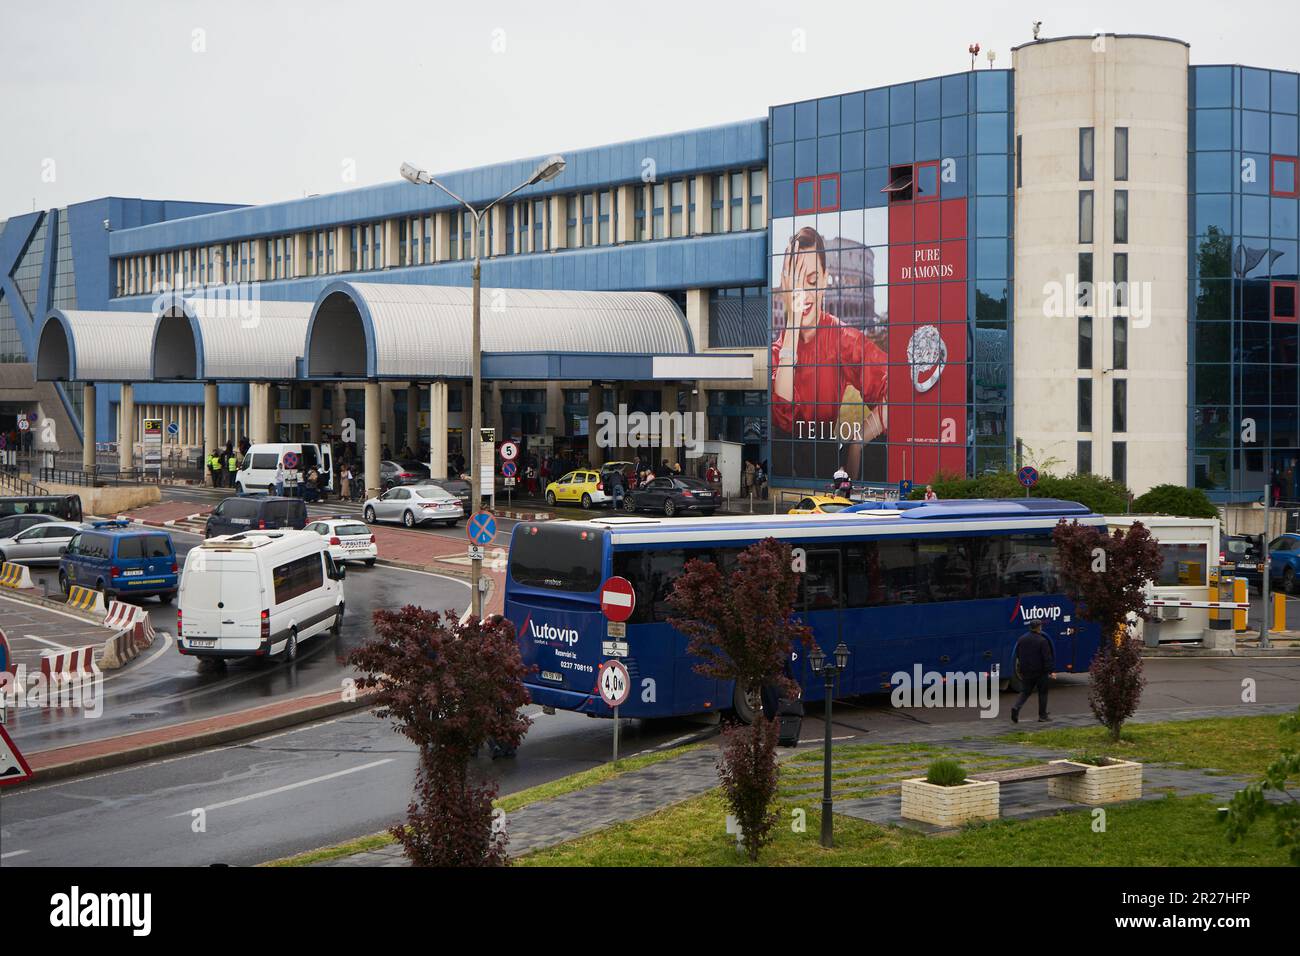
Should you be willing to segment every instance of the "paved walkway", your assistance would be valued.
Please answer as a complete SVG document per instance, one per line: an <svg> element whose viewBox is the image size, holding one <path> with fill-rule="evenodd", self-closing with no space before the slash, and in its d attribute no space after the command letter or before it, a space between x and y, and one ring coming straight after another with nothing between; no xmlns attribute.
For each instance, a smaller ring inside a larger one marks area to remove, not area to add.
<svg viewBox="0 0 1300 956"><path fill-rule="evenodd" d="M623 822L632 821L717 787L717 747L707 747L634 771L630 771L595 786L525 806L508 817L509 851L513 857L550 847ZM840 746L897 743L942 743L950 749L967 750L989 757L1054 759L1067 755L1062 751L1006 743L990 739L1017 729L1000 720L983 720L972 723L914 725L889 732L873 733ZM1164 787L1188 794L1205 792L1225 801L1247 781L1242 778L1150 764L1144 768L1144 799L1162 798ZM1296 706L1291 704L1151 710L1130 722L1136 723L1292 713ZM1008 786L1005 817L1020 818L1081 808L1077 805L1045 797L1046 786L1040 782ZM899 823L897 794L856 800L838 800L835 811L881 823ZM408 866L399 844L323 862L321 866ZM1027 730L1097 725L1089 714L1061 718L1042 728L1032 724ZM780 751L784 761L813 748L805 746L793 751Z"/></svg>

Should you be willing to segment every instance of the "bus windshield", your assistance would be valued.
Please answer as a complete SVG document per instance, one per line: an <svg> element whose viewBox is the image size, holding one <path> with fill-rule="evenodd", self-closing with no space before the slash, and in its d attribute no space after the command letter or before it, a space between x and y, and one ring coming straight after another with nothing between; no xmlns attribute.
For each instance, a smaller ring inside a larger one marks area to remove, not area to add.
<svg viewBox="0 0 1300 956"><path fill-rule="evenodd" d="M510 577L520 585L559 591L585 593L595 591L602 582L602 534L596 531L555 523L519 525L513 533L510 552Z"/></svg>

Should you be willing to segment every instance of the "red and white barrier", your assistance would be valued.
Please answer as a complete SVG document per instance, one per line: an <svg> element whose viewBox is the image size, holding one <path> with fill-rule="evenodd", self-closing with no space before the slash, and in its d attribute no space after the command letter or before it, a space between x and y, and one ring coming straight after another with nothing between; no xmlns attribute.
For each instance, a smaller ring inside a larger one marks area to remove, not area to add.
<svg viewBox="0 0 1300 956"><path fill-rule="evenodd" d="M1249 603L1168 600L1149 600L1146 605L1154 607L1183 607L1209 609L1243 610L1248 611L1250 607Z"/></svg>
<svg viewBox="0 0 1300 956"><path fill-rule="evenodd" d="M104 626L114 630L121 630L132 626L141 620L148 621L148 614L145 608L131 603L119 601L110 601L104 622Z"/></svg>
<svg viewBox="0 0 1300 956"><path fill-rule="evenodd" d="M41 656L41 672L49 687L61 683L65 683L74 679L81 679L98 675L100 670L95 661L95 655L98 645L64 651L46 653Z"/></svg>

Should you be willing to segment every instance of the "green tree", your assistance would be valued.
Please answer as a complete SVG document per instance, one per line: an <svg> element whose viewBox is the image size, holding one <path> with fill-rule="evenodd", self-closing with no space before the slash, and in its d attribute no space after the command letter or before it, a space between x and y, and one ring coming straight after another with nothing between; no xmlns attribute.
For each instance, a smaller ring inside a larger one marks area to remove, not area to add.
<svg viewBox="0 0 1300 956"><path fill-rule="evenodd" d="M1191 489L1171 484L1163 484L1154 487L1133 502L1133 512L1143 514L1159 514L1200 518L1218 518L1218 511L1201 489Z"/></svg>
<svg viewBox="0 0 1300 956"><path fill-rule="evenodd" d="M1236 793L1230 803L1227 821L1227 836L1230 843L1245 839L1255 822L1266 817L1273 817L1277 846L1290 848L1289 853L1292 863L1300 867L1300 792L1291 792L1300 785L1300 755L1290 740L1283 748L1281 755L1267 767L1263 779ZM1300 732L1300 708L1296 713L1283 718L1279 727L1284 734L1293 735ZM1267 799L1266 794L1270 791L1280 794L1285 800L1274 802Z"/></svg>

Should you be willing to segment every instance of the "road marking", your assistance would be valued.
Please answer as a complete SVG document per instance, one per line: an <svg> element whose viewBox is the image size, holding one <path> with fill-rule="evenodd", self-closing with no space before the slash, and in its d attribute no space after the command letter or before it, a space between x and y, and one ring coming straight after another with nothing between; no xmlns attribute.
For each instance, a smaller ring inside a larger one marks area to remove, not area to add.
<svg viewBox="0 0 1300 956"><path fill-rule="evenodd" d="M0 853L0 860L8 859L30 853L30 850L18 850L4 853Z"/></svg>
<svg viewBox="0 0 1300 956"><path fill-rule="evenodd" d="M61 611L41 605L35 605L29 602L0 595L0 600L5 600L12 604L16 604L28 608L69 618L85 625L90 628L95 628L99 626L96 622L87 619L64 611Z"/></svg>
<svg viewBox="0 0 1300 956"><path fill-rule="evenodd" d="M341 777L393 762L394 758L384 758L384 759L287 785L225 801L202 808L205 813L268 797ZM174 817L190 816L193 811L187 810L170 816Z"/></svg>
<svg viewBox="0 0 1300 956"><path fill-rule="evenodd" d="M67 646L45 639L33 634L23 634L22 637L36 641L62 651L71 650Z"/></svg>

